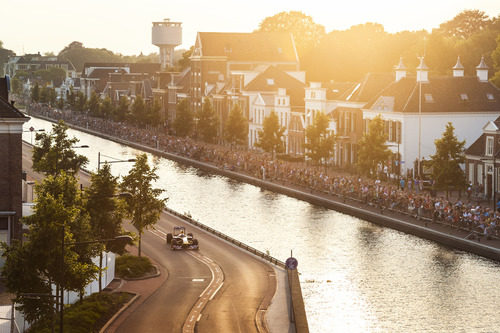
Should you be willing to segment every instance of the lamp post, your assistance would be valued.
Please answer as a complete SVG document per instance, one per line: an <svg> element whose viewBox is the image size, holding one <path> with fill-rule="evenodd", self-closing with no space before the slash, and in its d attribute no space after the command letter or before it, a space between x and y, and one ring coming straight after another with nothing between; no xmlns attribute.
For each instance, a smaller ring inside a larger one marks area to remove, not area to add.
<svg viewBox="0 0 500 333"><path fill-rule="evenodd" d="M61 229L62 230L61 249L61 273L60 298L60 328L59 332L63 333L64 313L64 263L65 245L84 245L102 243L117 241L125 241L129 242L133 240L132 236L126 235L120 235L114 238L110 239L103 239L88 241L69 243L65 244L64 242L65 228L64 223Z"/></svg>
<svg viewBox="0 0 500 333"><path fill-rule="evenodd" d="M39 130L35 129L32 125L27 131L22 131L25 132L30 132L31 134L30 144L33 145L33 132L45 132L45 129L37 129Z"/></svg>
<svg viewBox="0 0 500 333"><path fill-rule="evenodd" d="M98 173L100 170L100 165L104 163L117 163L130 162L134 162L137 160L135 159L131 159L123 160L117 159L113 157L102 154L102 156L113 159L112 161L102 161L101 163L101 154L102 153L98 152L98 163L97 167Z"/></svg>

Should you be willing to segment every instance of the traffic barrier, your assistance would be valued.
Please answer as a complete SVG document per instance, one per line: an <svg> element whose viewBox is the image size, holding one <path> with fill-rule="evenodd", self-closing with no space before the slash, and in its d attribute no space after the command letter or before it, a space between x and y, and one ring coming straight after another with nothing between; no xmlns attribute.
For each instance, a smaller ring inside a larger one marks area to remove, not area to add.
<svg viewBox="0 0 500 333"><path fill-rule="evenodd" d="M246 244L229 236L206 225L186 215L166 207L164 210L168 213L178 217L189 223L194 225L210 233L231 243L238 247L247 251L281 268L285 268L285 263L269 255Z"/></svg>

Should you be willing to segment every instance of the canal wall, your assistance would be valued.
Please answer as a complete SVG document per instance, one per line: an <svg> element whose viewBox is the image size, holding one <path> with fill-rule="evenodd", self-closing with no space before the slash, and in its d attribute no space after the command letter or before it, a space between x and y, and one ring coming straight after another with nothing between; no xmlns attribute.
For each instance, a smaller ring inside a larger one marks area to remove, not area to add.
<svg viewBox="0 0 500 333"><path fill-rule="evenodd" d="M478 242L423 226L408 222L376 212L345 203L346 199L340 196L335 199L325 197L260 179L244 174L217 167L217 166L159 150L148 146L124 140L92 130L77 126L68 123L68 126L109 140L155 154L183 164L188 165L204 170L208 172L225 176L236 180L254 185L264 189L289 196L317 205L321 206L387 227L439 243L446 246L476 254L493 260L500 261L500 249L483 244ZM55 121L50 118L37 115L35 116L53 122Z"/></svg>

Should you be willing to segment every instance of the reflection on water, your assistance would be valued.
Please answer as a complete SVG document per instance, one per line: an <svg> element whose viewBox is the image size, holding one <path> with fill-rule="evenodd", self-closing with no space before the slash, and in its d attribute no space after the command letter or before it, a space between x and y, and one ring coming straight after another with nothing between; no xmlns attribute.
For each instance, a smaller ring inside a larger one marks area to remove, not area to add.
<svg viewBox="0 0 500 333"><path fill-rule="evenodd" d="M500 264L477 256L450 249L394 230L386 229L358 219L216 175L209 175L202 171L161 158L154 158L160 177L157 186L165 189L164 196L169 197L168 206L180 212L190 212L193 217L233 237L283 260L290 256L290 249L299 261L303 293L311 332L499 332L500 320L497 301L500 297L500 288L496 287L500 278ZM134 156L139 151L78 132L81 144L89 144L91 149L81 150L90 160L89 169L96 169L98 151L107 155L125 159ZM110 168L117 175L126 175L132 163L117 163ZM24 126L51 129L46 122L34 119ZM29 132L23 137L29 142Z"/></svg>

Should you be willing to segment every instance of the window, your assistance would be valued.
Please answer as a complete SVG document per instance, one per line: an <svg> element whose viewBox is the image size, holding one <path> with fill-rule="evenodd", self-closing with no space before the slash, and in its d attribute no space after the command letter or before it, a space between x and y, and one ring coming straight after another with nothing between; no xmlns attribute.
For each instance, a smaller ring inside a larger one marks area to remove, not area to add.
<svg viewBox="0 0 500 333"><path fill-rule="evenodd" d="M486 139L486 150L485 155L489 156L493 156L494 144L494 138L490 136L489 135Z"/></svg>
<svg viewBox="0 0 500 333"><path fill-rule="evenodd" d="M462 93L461 95L460 93L460 100L464 102L469 100L468 95L466 93Z"/></svg>
<svg viewBox="0 0 500 333"><path fill-rule="evenodd" d="M477 167L477 175L476 173L477 179L477 183L481 185L483 184L483 166L482 164L478 164Z"/></svg>
<svg viewBox="0 0 500 333"><path fill-rule="evenodd" d="M434 102L432 94L426 93L424 96L426 104L427 103L432 103Z"/></svg>
<svg viewBox="0 0 500 333"><path fill-rule="evenodd" d="M474 183L474 168L475 164L473 163L469 163L469 167L468 172L469 170L469 176L468 178L469 182Z"/></svg>
<svg viewBox="0 0 500 333"><path fill-rule="evenodd" d="M315 96L315 92L313 91L311 91L310 96L311 94L311 99L313 99L317 96Z"/></svg>
<svg viewBox="0 0 500 333"><path fill-rule="evenodd" d="M268 85L274 85L274 79L273 78L269 78L266 80Z"/></svg>
<svg viewBox="0 0 500 333"><path fill-rule="evenodd" d="M489 93L487 93L486 96L489 101L494 101L495 99L493 94Z"/></svg>

